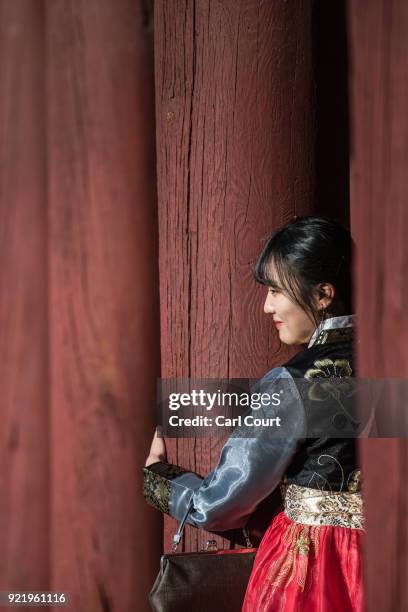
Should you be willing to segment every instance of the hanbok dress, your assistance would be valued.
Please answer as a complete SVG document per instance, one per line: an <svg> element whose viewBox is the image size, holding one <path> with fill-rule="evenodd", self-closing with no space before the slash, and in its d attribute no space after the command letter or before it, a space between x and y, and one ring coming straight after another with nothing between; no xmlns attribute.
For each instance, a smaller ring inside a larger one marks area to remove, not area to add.
<svg viewBox="0 0 408 612"><path fill-rule="evenodd" d="M269 417L280 416L286 424L284 434L271 427L260 427L255 436L248 437L235 430L222 448L217 466L204 478L180 467L163 462L154 463L144 469L144 494L147 501L160 510L181 521L189 507L188 523L215 533L244 528L260 503L279 486L282 492L284 510L272 518L258 548L241 612L364 612L364 599L362 577L362 546L364 535L364 525L360 469L357 461L356 440L359 424L353 401L353 378L355 374L353 348L354 315L327 318L315 331L307 347L283 365L268 372L259 383L260 390L277 390L283 387L286 391L279 406L271 405L263 408L263 415Z"/></svg>

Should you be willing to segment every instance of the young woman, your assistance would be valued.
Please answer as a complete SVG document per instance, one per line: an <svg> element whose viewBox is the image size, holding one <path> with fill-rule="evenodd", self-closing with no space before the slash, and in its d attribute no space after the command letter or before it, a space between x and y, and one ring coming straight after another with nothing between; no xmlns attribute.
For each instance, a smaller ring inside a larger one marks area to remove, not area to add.
<svg viewBox="0 0 408 612"><path fill-rule="evenodd" d="M241 437L234 432L223 447L218 464L206 478L167 463L164 441L155 435L146 464L144 493L147 501L180 521L191 501L192 507L187 522L210 531L220 531L244 527L257 506L280 484L283 495L284 510L271 521L258 549L243 605L242 612L363 612L363 598L361 548L364 533L360 475L357 463L355 434L358 422L347 401L353 396L349 380L355 373L353 361L352 266L352 241L349 232L327 217L300 217L275 232L265 246L254 269L255 279L267 287L264 310L271 318L283 343L302 346L303 350L282 366L272 369L259 383L262 390L276 391L284 386L285 394L280 405L267 407L264 412L268 416L280 416L286 424L285 434L275 428L265 427L254 437Z"/></svg>

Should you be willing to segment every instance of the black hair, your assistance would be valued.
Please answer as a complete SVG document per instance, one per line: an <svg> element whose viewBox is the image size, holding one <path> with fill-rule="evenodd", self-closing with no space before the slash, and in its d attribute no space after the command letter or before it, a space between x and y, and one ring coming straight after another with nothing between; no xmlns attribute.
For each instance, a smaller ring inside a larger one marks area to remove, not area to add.
<svg viewBox="0 0 408 612"><path fill-rule="evenodd" d="M352 290L352 259L355 248L350 232L333 219L323 216L304 216L296 218L284 226L276 230L268 239L254 267L253 272L256 281L264 285L274 287L279 283L282 290L306 312L310 315L317 325L320 319L313 300L313 293L319 283L331 283L335 288L335 296L328 310L332 315L352 314L353 301ZM272 266L277 277L272 278L271 270Z"/></svg>

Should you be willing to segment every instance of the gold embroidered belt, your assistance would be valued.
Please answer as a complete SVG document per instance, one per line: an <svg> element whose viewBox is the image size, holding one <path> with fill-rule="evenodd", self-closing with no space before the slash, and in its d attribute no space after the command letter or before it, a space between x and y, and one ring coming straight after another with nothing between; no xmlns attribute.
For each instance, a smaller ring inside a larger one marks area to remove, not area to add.
<svg viewBox="0 0 408 612"><path fill-rule="evenodd" d="M334 492L315 489L292 484L283 486L284 502L284 512L292 521L308 525L322 526L327 525L344 527L358 529L364 529L363 502L361 492Z"/></svg>

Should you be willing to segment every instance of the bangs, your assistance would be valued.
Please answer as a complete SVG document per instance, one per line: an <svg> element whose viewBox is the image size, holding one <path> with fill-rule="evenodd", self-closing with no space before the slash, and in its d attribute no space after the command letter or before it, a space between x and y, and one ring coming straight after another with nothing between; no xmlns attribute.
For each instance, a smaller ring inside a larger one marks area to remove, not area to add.
<svg viewBox="0 0 408 612"><path fill-rule="evenodd" d="M267 244L260 256L253 269L253 275L256 282L266 286L281 290L287 293L289 297L294 298L298 295L301 290L297 275L288 263L286 258L280 250L272 248L270 244ZM301 303L296 298L297 303Z"/></svg>
<svg viewBox="0 0 408 612"><path fill-rule="evenodd" d="M266 286L274 286L277 280L272 276L272 271L275 266L275 260L279 258L271 246L271 238L264 247L252 271L255 281Z"/></svg>
<svg viewBox="0 0 408 612"><path fill-rule="evenodd" d="M274 248L272 241L269 241L262 252L252 271L255 281L261 284L278 290L287 295L289 299L300 306L304 311L309 313L316 323L316 316L309 303L309 294L308 287L303 283L295 267L290 264L291 256L283 252L278 248Z"/></svg>

